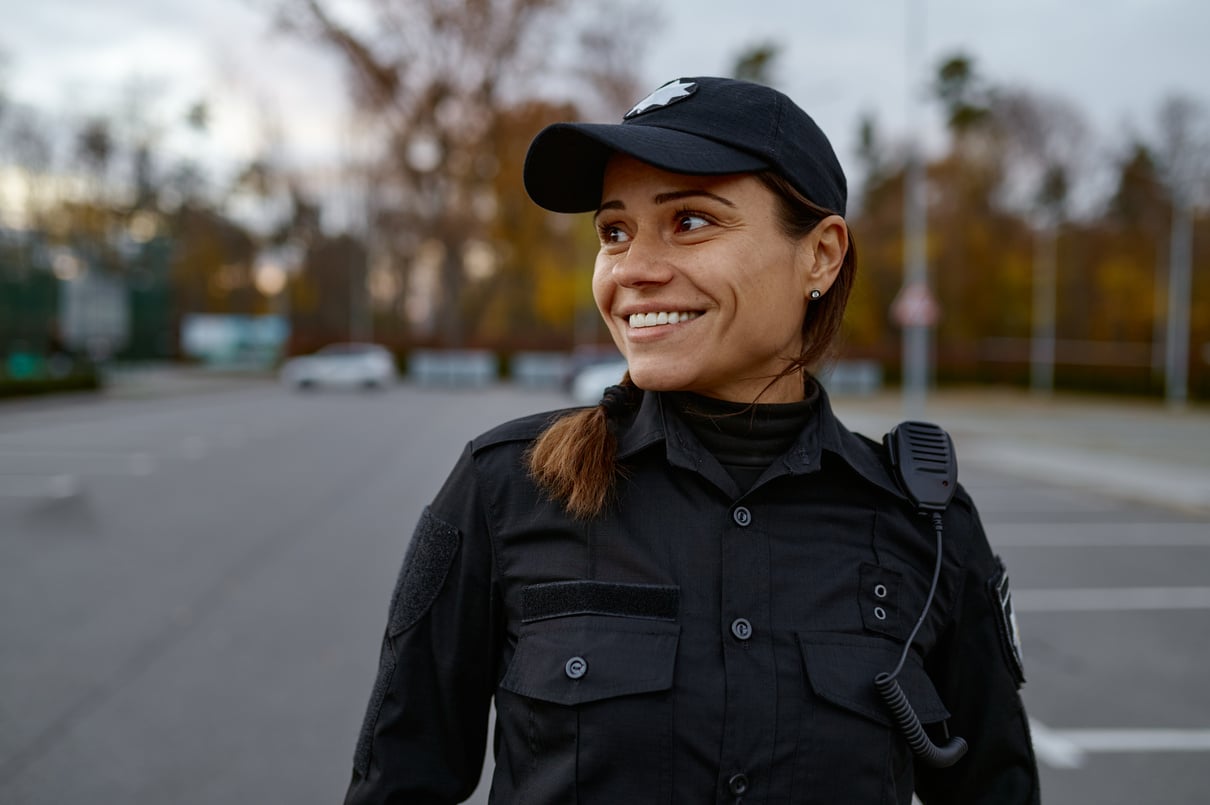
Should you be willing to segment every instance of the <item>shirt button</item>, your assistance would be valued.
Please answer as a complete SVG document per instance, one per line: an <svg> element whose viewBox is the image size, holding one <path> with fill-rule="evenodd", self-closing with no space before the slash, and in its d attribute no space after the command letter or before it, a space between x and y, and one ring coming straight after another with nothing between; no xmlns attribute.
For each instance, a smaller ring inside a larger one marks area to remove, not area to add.
<svg viewBox="0 0 1210 805"><path fill-rule="evenodd" d="M586 674L588 665L585 659L579 656L575 656L568 660L565 665L565 672L566 676L573 680L582 678Z"/></svg>
<svg viewBox="0 0 1210 805"><path fill-rule="evenodd" d="M749 782L745 774L741 773L737 773L729 778L728 783L728 787L731 793L738 796L743 794L748 790Z"/></svg>
<svg viewBox="0 0 1210 805"><path fill-rule="evenodd" d="M752 522L752 516L750 510L743 506L739 506L734 509L733 514L733 519L736 524L742 527L747 527Z"/></svg>
<svg viewBox="0 0 1210 805"><path fill-rule="evenodd" d="M749 621L744 618L736 618L731 625L731 632L736 638L742 641L748 640L752 634L752 627Z"/></svg>

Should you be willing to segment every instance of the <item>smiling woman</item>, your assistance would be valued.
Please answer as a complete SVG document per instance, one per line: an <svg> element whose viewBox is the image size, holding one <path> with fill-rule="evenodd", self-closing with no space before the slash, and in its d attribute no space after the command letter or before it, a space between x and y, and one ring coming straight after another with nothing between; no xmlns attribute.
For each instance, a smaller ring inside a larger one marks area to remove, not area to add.
<svg viewBox="0 0 1210 805"><path fill-rule="evenodd" d="M837 420L811 370L827 357L855 276L855 250L845 219L846 181L826 136L787 96L760 85L720 78L685 78L670 82L634 106L619 125L555 124L534 138L525 166L525 186L537 204L557 212L593 212L600 245L593 276L594 298L629 371L596 406L513 420L473 440L416 529L390 608L379 673L356 753L347 803L458 802L469 796L478 780L490 702L497 712L491 797L495 803L871 803L975 805L1038 803L1037 775L1018 687L1023 681L1005 569L991 552L970 497L958 486L945 433L914 422L885 446L851 433ZM942 740L951 727L971 742Z"/></svg>
<svg viewBox="0 0 1210 805"><path fill-rule="evenodd" d="M594 298L617 344L629 361L631 381L647 390L685 390L736 402L791 402L802 398L802 379L793 369L804 350L803 322L813 291L822 296L833 284L847 250L848 236L842 217L831 215L803 236L784 233L779 199L754 175L690 176L662 171L636 159L618 155L605 168L603 200L596 218L601 245L593 280Z"/></svg>

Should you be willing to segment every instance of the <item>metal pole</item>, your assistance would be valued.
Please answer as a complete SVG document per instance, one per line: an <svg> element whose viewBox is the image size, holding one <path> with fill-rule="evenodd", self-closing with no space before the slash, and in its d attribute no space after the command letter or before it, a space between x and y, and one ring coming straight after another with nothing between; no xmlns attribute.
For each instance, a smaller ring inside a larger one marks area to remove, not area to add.
<svg viewBox="0 0 1210 805"><path fill-rule="evenodd" d="M1168 257L1162 237L1157 237L1153 300L1153 337L1151 368L1153 382L1158 383L1164 375L1166 358L1166 338L1167 322L1166 307L1168 288Z"/></svg>
<svg viewBox="0 0 1210 805"><path fill-rule="evenodd" d="M1187 194L1178 190L1175 194L1169 254L1169 274L1165 364L1166 400L1171 408L1184 408L1189 393L1187 387L1189 357L1192 244L1191 209Z"/></svg>
<svg viewBox="0 0 1210 805"><path fill-rule="evenodd" d="M909 143L904 200L904 275L904 287L920 286L927 289L928 275L926 247L927 225L927 201L925 189L925 171L920 132L918 106L923 100L920 96L920 61L924 50L925 24L924 0L917 0L909 5L905 27L907 93L906 116L908 123ZM917 324L903 326L902 347L904 416L909 419L923 418L927 397L931 327Z"/></svg>
<svg viewBox="0 0 1210 805"><path fill-rule="evenodd" d="M361 304L359 324L359 340L370 342L374 341L374 311L371 290L371 278L375 264L377 243L375 226L376 204L375 190L376 186L371 177L367 162L363 186L363 205L362 213L364 218L363 267L360 289Z"/></svg>
<svg viewBox="0 0 1210 805"><path fill-rule="evenodd" d="M1033 267L1032 333L1031 344L1031 391L1038 396L1047 396L1053 391L1056 336L1057 229L1048 222L1041 225L1037 234Z"/></svg>

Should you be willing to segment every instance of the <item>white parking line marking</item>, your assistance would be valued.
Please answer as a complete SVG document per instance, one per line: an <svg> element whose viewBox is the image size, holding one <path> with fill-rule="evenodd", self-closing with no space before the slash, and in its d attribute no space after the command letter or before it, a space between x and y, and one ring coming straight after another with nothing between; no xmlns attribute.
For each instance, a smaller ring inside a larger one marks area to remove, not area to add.
<svg viewBox="0 0 1210 805"><path fill-rule="evenodd" d="M1177 524L1161 524L1132 528L1126 531L1092 528L1082 524L1079 528L1061 528L1051 525L1027 529L1014 528L1010 529L999 528L993 536L993 545L998 548L1092 548L1145 547L1152 548L1203 547L1210 548L1210 527L1205 523L1181 523Z"/></svg>
<svg viewBox="0 0 1210 805"><path fill-rule="evenodd" d="M1053 768L1066 769L1078 768L1083 762L1084 752L1071 740L1048 728L1034 719L1030 719L1030 727L1033 746L1037 760Z"/></svg>
<svg viewBox="0 0 1210 805"><path fill-rule="evenodd" d="M1034 748L1039 760L1054 768L1079 768L1088 753L1210 752L1210 729L1052 729L1038 721L1030 719Z"/></svg>
<svg viewBox="0 0 1210 805"><path fill-rule="evenodd" d="M1210 480L1205 475L1173 464L1119 454L1075 448L1051 449L1035 444L1024 445L1008 441L972 440L963 444L967 463L1032 479L1050 478L1055 482L1129 500L1147 499L1198 511L1210 509Z"/></svg>
<svg viewBox="0 0 1210 805"><path fill-rule="evenodd" d="M1210 587L1126 587L1122 588L1043 589L1020 589L1013 592L1014 609L1018 612L1076 612L1150 610L1177 610L1210 609Z"/></svg>

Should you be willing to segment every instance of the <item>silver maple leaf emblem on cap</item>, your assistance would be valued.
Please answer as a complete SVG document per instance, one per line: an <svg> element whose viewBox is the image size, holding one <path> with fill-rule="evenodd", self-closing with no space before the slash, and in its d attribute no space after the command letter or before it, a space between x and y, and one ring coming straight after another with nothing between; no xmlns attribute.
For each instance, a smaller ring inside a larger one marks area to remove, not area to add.
<svg viewBox="0 0 1210 805"><path fill-rule="evenodd" d="M663 107L692 95L697 90L697 84L693 82L686 82L679 79L664 85L639 102L626 113L624 120L653 109Z"/></svg>

